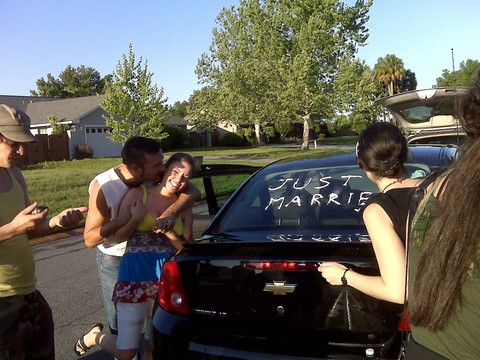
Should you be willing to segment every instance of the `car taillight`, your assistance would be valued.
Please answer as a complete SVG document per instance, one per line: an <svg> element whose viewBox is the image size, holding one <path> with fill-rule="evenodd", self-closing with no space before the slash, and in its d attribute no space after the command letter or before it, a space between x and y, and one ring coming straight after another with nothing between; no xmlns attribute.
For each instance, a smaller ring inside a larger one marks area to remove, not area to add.
<svg viewBox="0 0 480 360"><path fill-rule="evenodd" d="M277 261L273 262L266 261L262 262L247 262L243 263L244 267L248 269L256 270L269 271L308 271L317 270L318 263L314 262L297 262Z"/></svg>
<svg viewBox="0 0 480 360"><path fill-rule="evenodd" d="M411 331L411 329L409 321L409 316L407 310L403 315L401 320L399 324L397 329L400 331Z"/></svg>
<svg viewBox="0 0 480 360"><path fill-rule="evenodd" d="M183 288L177 262L166 262L162 268L162 271L158 298L160 306L166 311L186 316L190 315L190 311Z"/></svg>

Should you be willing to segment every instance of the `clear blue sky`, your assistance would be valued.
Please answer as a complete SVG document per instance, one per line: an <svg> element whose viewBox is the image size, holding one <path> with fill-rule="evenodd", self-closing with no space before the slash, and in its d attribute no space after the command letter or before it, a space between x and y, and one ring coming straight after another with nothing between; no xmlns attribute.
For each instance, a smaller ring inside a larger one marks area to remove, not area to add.
<svg viewBox="0 0 480 360"><path fill-rule="evenodd" d="M141 58L148 61L149 71L154 72L153 80L158 86L163 88L169 104L188 99L192 92L199 87L194 70L201 53L207 52L212 39L212 30L215 25L215 19L222 7L239 4L235 0L41 0L0 0L0 32L2 40L2 49L0 59L0 95L29 95L29 89L36 89L36 80L50 73L56 77L69 65L76 66L83 65L95 68L103 76L113 71L123 54L128 54L128 46L131 42L137 61ZM455 69L459 68L460 62L469 59L480 60L479 43L477 38L480 34L480 0L374 0L368 25L370 36L367 45L359 50L358 56L372 68L379 57L394 54L403 60L405 67L416 73L419 88L428 88L435 84L443 69L452 70L452 48L454 49ZM355 0L346 0L350 5Z"/></svg>

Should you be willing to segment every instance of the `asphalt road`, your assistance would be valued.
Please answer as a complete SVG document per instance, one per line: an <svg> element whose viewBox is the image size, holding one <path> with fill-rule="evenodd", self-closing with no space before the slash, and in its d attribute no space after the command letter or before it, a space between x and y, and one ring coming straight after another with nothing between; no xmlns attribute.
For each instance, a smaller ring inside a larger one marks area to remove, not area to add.
<svg viewBox="0 0 480 360"><path fill-rule="evenodd" d="M84 243L82 234L54 241L50 241L42 244L33 246L32 249L36 260L37 280L37 286L49 303L53 311L55 327L55 336L56 360L62 360L79 359L73 351L76 340L84 333L90 329L93 324L100 322L106 324L103 309L100 286L95 259L96 250L87 248ZM86 355L81 357L82 360L103 360L114 358L98 348L92 348Z"/></svg>

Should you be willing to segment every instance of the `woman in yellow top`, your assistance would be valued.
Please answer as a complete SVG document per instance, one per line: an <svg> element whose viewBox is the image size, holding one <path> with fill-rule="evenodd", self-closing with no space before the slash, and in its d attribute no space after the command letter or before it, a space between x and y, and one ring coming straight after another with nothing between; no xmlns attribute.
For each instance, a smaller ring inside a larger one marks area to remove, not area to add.
<svg viewBox="0 0 480 360"><path fill-rule="evenodd" d="M178 192L186 185L194 170L194 160L190 155L183 153L176 153L170 157L166 164L166 171L161 183L150 187L143 186L129 190L122 201L119 211L130 211L132 215L130 220L108 241L116 242L128 238L126 250L120 265L118 280L114 290L113 297L117 307L118 335L100 333L104 327L100 324L96 324L90 331L76 342L75 351L79 356L84 354L92 345L98 345L119 359L131 359L136 355L143 330L145 325L145 355L149 355L149 342L151 335L151 316L155 299L159 288L161 271L164 262L174 253L182 248L184 241L192 242L193 217L191 207L179 217L173 230L164 234L155 229L155 219L178 198Z"/></svg>

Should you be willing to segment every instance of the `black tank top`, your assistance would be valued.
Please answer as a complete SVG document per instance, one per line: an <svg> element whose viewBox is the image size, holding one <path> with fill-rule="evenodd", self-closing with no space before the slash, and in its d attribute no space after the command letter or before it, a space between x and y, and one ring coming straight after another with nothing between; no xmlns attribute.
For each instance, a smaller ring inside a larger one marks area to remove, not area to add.
<svg viewBox="0 0 480 360"><path fill-rule="evenodd" d="M398 188L389 190L385 193L379 193L375 194L367 201L366 206L370 204L375 203L381 206L392 221L395 230L405 245L406 239L406 224L410 203L411 197L414 192L415 188Z"/></svg>

